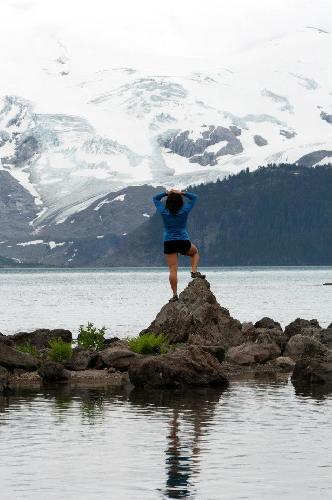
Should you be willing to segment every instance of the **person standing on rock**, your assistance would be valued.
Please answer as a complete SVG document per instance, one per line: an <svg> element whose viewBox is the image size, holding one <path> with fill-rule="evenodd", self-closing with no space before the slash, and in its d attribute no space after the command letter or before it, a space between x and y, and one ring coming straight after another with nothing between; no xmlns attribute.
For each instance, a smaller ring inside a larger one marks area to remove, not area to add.
<svg viewBox="0 0 332 500"><path fill-rule="evenodd" d="M171 189L170 191L166 191L158 194L153 197L153 201L158 211L162 217L164 225L164 252L169 269L169 280L173 292L173 296L170 301L178 301L177 288L178 253L189 256L191 261L191 278L204 278L206 276L197 271L198 262L200 257L196 246L190 241L186 225L188 216L197 199L197 195L192 193ZM161 201L163 197L167 197L165 206ZM182 196L188 200L184 205Z"/></svg>

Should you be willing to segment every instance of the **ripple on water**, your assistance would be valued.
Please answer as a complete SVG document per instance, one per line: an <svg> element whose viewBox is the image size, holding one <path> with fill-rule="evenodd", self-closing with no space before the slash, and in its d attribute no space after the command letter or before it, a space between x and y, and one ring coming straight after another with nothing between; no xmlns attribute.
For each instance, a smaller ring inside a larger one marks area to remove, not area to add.
<svg viewBox="0 0 332 500"><path fill-rule="evenodd" d="M1 499L93 499L98 498L125 499L188 498L201 500L276 499L329 499L332 494L332 451L330 422L332 398L322 393L315 396L302 392L296 392L289 382L267 382L248 381L234 384L223 392L210 389L191 390L184 393L170 391L146 393L136 390L129 394L94 390L72 390L65 388L61 391L29 393L0 397L0 453Z"/></svg>

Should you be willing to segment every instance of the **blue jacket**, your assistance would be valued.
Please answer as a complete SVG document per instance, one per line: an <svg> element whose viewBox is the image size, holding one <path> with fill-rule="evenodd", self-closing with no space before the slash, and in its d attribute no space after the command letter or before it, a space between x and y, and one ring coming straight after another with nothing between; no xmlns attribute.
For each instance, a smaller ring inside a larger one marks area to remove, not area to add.
<svg viewBox="0 0 332 500"><path fill-rule="evenodd" d="M184 193L184 195L188 200L176 214L172 214L160 200L167 195L166 191L153 196L153 201L158 211L162 217L164 225L164 241L177 240L190 240L186 226L187 218L189 213L193 207L197 199L197 195L192 193Z"/></svg>

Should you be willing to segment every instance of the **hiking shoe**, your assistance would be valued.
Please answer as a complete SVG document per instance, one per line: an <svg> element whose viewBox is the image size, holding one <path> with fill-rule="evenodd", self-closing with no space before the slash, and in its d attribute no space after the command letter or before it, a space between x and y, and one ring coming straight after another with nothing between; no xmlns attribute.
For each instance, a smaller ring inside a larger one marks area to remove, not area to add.
<svg viewBox="0 0 332 500"><path fill-rule="evenodd" d="M204 275L199 272L191 272L191 277L194 278L200 278L205 279L206 275Z"/></svg>
<svg viewBox="0 0 332 500"><path fill-rule="evenodd" d="M179 300L178 297L178 295L177 294L173 295L173 297L168 301L171 302L175 302Z"/></svg>

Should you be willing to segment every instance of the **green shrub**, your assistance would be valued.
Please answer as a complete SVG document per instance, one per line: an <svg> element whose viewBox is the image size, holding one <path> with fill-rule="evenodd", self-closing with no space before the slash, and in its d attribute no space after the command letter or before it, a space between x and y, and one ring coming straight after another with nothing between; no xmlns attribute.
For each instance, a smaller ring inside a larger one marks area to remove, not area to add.
<svg viewBox="0 0 332 500"><path fill-rule="evenodd" d="M72 347L71 343L64 342L62 338L58 338L49 341L49 347L50 347L48 355L51 360L55 361L62 362L71 358L72 354Z"/></svg>
<svg viewBox="0 0 332 500"><path fill-rule="evenodd" d="M87 326L80 325L79 336L78 334L77 344L86 349L102 350L104 344L104 337L106 332L106 328L105 326L100 329L96 328L93 323L88 322Z"/></svg>
<svg viewBox="0 0 332 500"><path fill-rule="evenodd" d="M167 336L163 334L155 335L152 333L146 333L140 336L127 339L130 349L137 353L144 354L161 354L167 352L169 349L169 342Z"/></svg>
<svg viewBox="0 0 332 500"><path fill-rule="evenodd" d="M16 350L17 350L24 353L30 354L35 357L38 356L38 350L29 342L27 342L21 345L17 346L16 345Z"/></svg>

